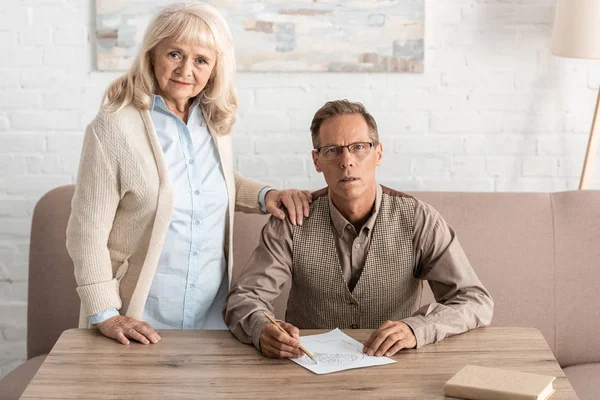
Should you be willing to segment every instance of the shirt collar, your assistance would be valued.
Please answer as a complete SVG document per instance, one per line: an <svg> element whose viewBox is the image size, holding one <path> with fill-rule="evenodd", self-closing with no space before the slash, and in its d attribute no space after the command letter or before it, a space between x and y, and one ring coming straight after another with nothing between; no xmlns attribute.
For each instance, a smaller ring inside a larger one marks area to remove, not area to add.
<svg viewBox="0 0 600 400"><path fill-rule="evenodd" d="M152 97L152 103L150 109L151 112L157 109L170 114L174 114L168 108L164 99L161 95L153 94ZM195 111L196 107L198 107L200 102L199 99L200 96L196 96L196 97L190 107L190 115ZM203 115L202 110L199 114L202 126L206 124L206 121Z"/></svg>
<svg viewBox="0 0 600 400"><path fill-rule="evenodd" d="M328 193L328 197L330 212L331 219L335 228L338 233L339 237L343 238L346 229L349 225L352 226L352 225L340 212L335 206L332 201L331 196L330 190ZM380 208L382 197L382 187L378 184L377 186L375 202L374 208L372 213L361 229L366 229L368 234L372 230L376 220Z"/></svg>
<svg viewBox="0 0 600 400"><path fill-rule="evenodd" d="M153 94L152 97L152 103L150 109L152 111L156 111L154 110L159 109L163 111L170 112L167 107L165 102L161 95Z"/></svg>

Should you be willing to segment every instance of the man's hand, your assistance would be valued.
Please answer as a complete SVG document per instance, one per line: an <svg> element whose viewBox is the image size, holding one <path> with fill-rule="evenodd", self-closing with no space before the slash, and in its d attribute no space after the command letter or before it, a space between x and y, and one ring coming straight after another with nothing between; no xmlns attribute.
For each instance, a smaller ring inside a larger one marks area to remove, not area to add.
<svg viewBox="0 0 600 400"><path fill-rule="evenodd" d="M130 317L119 315L108 319L96 325L100 332L107 337L115 339L125 345L131 344L128 339L133 339L143 344L157 343L162 339L159 335L148 323L140 321Z"/></svg>
<svg viewBox="0 0 600 400"><path fill-rule="evenodd" d="M273 324L266 325L261 334L260 339L260 345L261 351L265 356L273 358L298 358L303 356L304 354L300 349L300 341L299 330L291 324L283 322L279 322L279 325L289 333L289 336L282 332Z"/></svg>
<svg viewBox="0 0 600 400"><path fill-rule="evenodd" d="M363 352L371 356L392 356L402 349L407 348L414 348L416 345L416 339L411 329L406 323L399 321L387 321L373 332L369 339L364 343Z"/></svg>
<svg viewBox="0 0 600 400"><path fill-rule="evenodd" d="M290 222L294 225L298 224L302 225L303 218L309 216L309 206L312 202L312 196L310 191L293 189L289 189L287 190L269 190L265 196L265 206L268 213L282 220L285 220L285 213L281 210L282 206L285 206L289 214Z"/></svg>

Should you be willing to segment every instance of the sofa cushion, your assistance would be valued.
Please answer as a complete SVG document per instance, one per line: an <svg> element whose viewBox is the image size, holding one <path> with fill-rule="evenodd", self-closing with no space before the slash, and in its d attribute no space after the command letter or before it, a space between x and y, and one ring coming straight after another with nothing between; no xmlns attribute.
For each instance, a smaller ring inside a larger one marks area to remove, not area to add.
<svg viewBox="0 0 600 400"><path fill-rule="evenodd" d="M40 355L29 360L15 369L0 381L0 400L18 400L40 367L47 355Z"/></svg>
<svg viewBox="0 0 600 400"><path fill-rule="evenodd" d="M587 364L579 364L563 368L563 371L568 379L580 400L597 400L600 395L600 363L589 363Z"/></svg>

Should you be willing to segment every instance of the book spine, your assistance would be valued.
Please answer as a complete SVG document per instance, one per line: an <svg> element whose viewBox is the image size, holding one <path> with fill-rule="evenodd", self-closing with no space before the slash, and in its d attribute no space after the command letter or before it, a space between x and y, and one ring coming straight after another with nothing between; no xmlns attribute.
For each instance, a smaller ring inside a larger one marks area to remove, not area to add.
<svg viewBox="0 0 600 400"><path fill-rule="evenodd" d="M452 384L445 384L445 396L456 397L475 400L536 400L538 397L525 394L481 388Z"/></svg>

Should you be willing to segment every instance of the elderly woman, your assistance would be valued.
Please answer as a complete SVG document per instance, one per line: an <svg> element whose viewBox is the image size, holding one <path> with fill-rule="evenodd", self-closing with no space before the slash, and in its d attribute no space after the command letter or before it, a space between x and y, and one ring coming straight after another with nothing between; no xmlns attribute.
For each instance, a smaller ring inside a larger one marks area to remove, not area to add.
<svg viewBox="0 0 600 400"><path fill-rule="evenodd" d="M226 329L221 314L232 275L232 243L234 210L252 213L268 212L280 218L286 218L279 206L286 206L291 221L301 223L303 216L307 216L311 193L297 190L277 191L242 176L234 171L231 133L237 105L234 77L235 65L230 31L224 19L214 8L202 3L171 5L157 15L146 31L140 53L129 71L110 85L105 94L100 112L87 128L67 233L67 248L73 261L81 304L80 327L96 326L104 335L127 345L130 338L144 344L159 342L160 337L154 328L189 329Z"/></svg>

